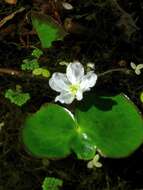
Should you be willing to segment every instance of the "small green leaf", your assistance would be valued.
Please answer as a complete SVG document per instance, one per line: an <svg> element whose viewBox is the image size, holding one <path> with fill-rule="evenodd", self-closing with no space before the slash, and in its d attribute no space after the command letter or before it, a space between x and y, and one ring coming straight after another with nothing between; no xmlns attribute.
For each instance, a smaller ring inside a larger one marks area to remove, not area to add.
<svg viewBox="0 0 143 190"><path fill-rule="evenodd" d="M28 59L24 59L23 62L22 66L21 64L21 69L25 71L25 70L30 71L31 71L35 69L39 68L39 64L37 59L31 59L33 60Z"/></svg>
<svg viewBox="0 0 143 190"><path fill-rule="evenodd" d="M46 177L43 182L42 189L43 190L59 190L59 186L60 188L63 184L63 181L60 179L52 177Z"/></svg>
<svg viewBox="0 0 143 190"><path fill-rule="evenodd" d="M143 92L141 92L140 97L141 102L143 103Z"/></svg>
<svg viewBox="0 0 143 190"><path fill-rule="evenodd" d="M33 12L32 15L32 22L33 26L35 29L40 39L43 48L47 48L51 47L53 41L62 40L66 34L62 26L61 26L51 17L50 16L35 12Z"/></svg>
<svg viewBox="0 0 143 190"><path fill-rule="evenodd" d="M32 72L32 74L38 76L38 75L42 75L44 77L49 78L50 77L50 73L49 70L41 68L36 68L38 69L34 69Z"/></svg>
<svg viewBox="0 0 143 190"><path fill-rule="evenodd" d="M42 50L41 50L37 48L35 49L34 49L31 55L37 58L37 59L43 54Z"/></svg>
<svg viewBox="0 0 143 190"><path fill-rule="evenodd" d="M42 76L48 78L50 77L50 73L49 70L45 69L42 69Z"/></svg>
<svg viewBox="0 0 143 190"><path fill-rule="evenodd" d="M11 102L12 103L16 104L17 106L21 106L27 102L30 98L30 97L29 93L24 93L18 90L17 90L10 89L6 90L5 94L5 98L9 99Z"/></svg>

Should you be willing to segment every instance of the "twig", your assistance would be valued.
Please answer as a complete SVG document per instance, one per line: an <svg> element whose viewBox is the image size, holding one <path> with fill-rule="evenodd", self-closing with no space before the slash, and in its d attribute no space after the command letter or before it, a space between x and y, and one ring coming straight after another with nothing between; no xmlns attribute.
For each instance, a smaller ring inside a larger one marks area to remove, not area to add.
<svg viewBox="0 0 143 190"><path fill-rule="evenodd" d="M25 72L12 69L2 68L0 68L0 75L4 75L5 74L13 76L21 77L25 77L26 75L26 77L35 78L35 76L30 73ZM132 70L123 68L117 68L115 69L111 69L101 73L97 74L99 78L100 77L114 72L124 72L126 74L131 74L132 72ZM42 76L41 78L43 78Z"/></svg>
<svg viewBox="0 0 143 190"><path fill-rule="evenodd" d="M5 23L13 18L16 14L24 11L25 9L26 8L22 7L18 10L17 10L9 15L5 17L1 20L0 21L0 27L2 27Z"/></svg>
<svg viewBox="0 0 143 190"><path fill-rule="evenodd" d="M23 75L21 72L16 70L4 68L0 68L0 75L3 74L1 75L6 74L14 76L19 76Z"/></svg>
<svg viewBox="0 0 143 190"><path fill-rule="evenodd" d="M0 68L0 76L3 75L9 75L19 77L23 78L21 77L24 77L35 78L35 76L31 73L21 71L7 68ZM40 76L41 77L37 76L36 77L39 78L44 78Z"/></svg>

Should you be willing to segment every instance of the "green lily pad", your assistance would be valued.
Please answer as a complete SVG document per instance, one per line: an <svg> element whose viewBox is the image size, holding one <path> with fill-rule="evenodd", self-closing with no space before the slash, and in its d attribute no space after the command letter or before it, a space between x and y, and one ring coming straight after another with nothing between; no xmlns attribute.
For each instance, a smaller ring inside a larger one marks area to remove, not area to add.
<svg viewBox="0 0 143 190"><path fill-rule="evenodd" d="M52 43L53 41L62 40L66 34L66 33L61 25L59 24L51 17L50 16L35 12L33 12L32 15L32 22L33 26L35 29L40 39L43 48L48 48L52 46Z"/></svg>
<svg viewBox="0 0 143 190"><path fill-rule="evenodd" d="M137 149L143 142L143 121L141 116L139 112L133 103L129 99L122 95L118 95L113 97L107 97L89 96L77 106L75 113L75 119L62 107L54 104L49 104L41 107L39 111L32 115L27 118L24 124L22 135L23 141L28 151L35 155L35 156L52 158L53 157L60 158L69 155L72 151L76 153L78 159L83 159L88 160L93 158L97 147L105 156L116 158L123 157L127 156Z"/></svg>
<svg viewBox="0 0 143 190"><path fill-rule="evenodd" d="M103 154L109 157L113 157L115 158L128 156L130 154L135 150L142 144L143 140L143 121L141 115L135 106L128 98L123 95L119 95L112 97L106 97L90 96L81 103L76 110L75 116L77 120L79 126L82 132L86 134Z"/></svg>

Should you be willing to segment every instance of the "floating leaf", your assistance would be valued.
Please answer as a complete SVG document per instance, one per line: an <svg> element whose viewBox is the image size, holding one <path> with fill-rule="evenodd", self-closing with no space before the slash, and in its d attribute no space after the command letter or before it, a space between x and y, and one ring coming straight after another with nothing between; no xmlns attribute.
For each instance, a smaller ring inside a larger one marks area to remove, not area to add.
<svg viewBox="0 0 143 190"><path fill-rule="evenodd" d="M140 146L143 141L143 121L140 114L134 104L130 101L123 95L119 95L112 97L99 97L94 95L90 97L90 96L78 105L75 112L75 118L72 118L71 116L63 107L53 104L42 106L40 110L27 118L24 124L23 131L23 141L25 145L29 152L36 156L43 157L56 157L58 158L66 156L70 154L72 149L76 153L78 158L88 160L92 159L95 155L96 147L105 155L109 157L124 157L130 154Z"/></svg>
<svg viewBox="0 0 143 190"><path fill-rule="evenodd" d="M66 34L66 33L61 25L56 22L53 18L47 15L41 14L42 13L33 12L32 15L32 22L33 26L35 29L40 39L43 48L47 48L51 47L53 41L62 40Z"/></svg>

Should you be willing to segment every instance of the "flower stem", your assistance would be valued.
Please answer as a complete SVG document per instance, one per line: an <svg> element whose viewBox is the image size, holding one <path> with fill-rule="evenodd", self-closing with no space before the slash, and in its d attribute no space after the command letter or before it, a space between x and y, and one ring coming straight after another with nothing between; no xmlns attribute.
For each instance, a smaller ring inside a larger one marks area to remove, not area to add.
<svg viewBox="0 0 143 190"><path fill-rule="evenodd" d="M114 72L124 72L126 74L131 74L132 72L132 70L123 68L118 68L114 69L111 69L101 73L97 74L99 78L100 77L105 76L105 75L110 74Z"/></svg>

